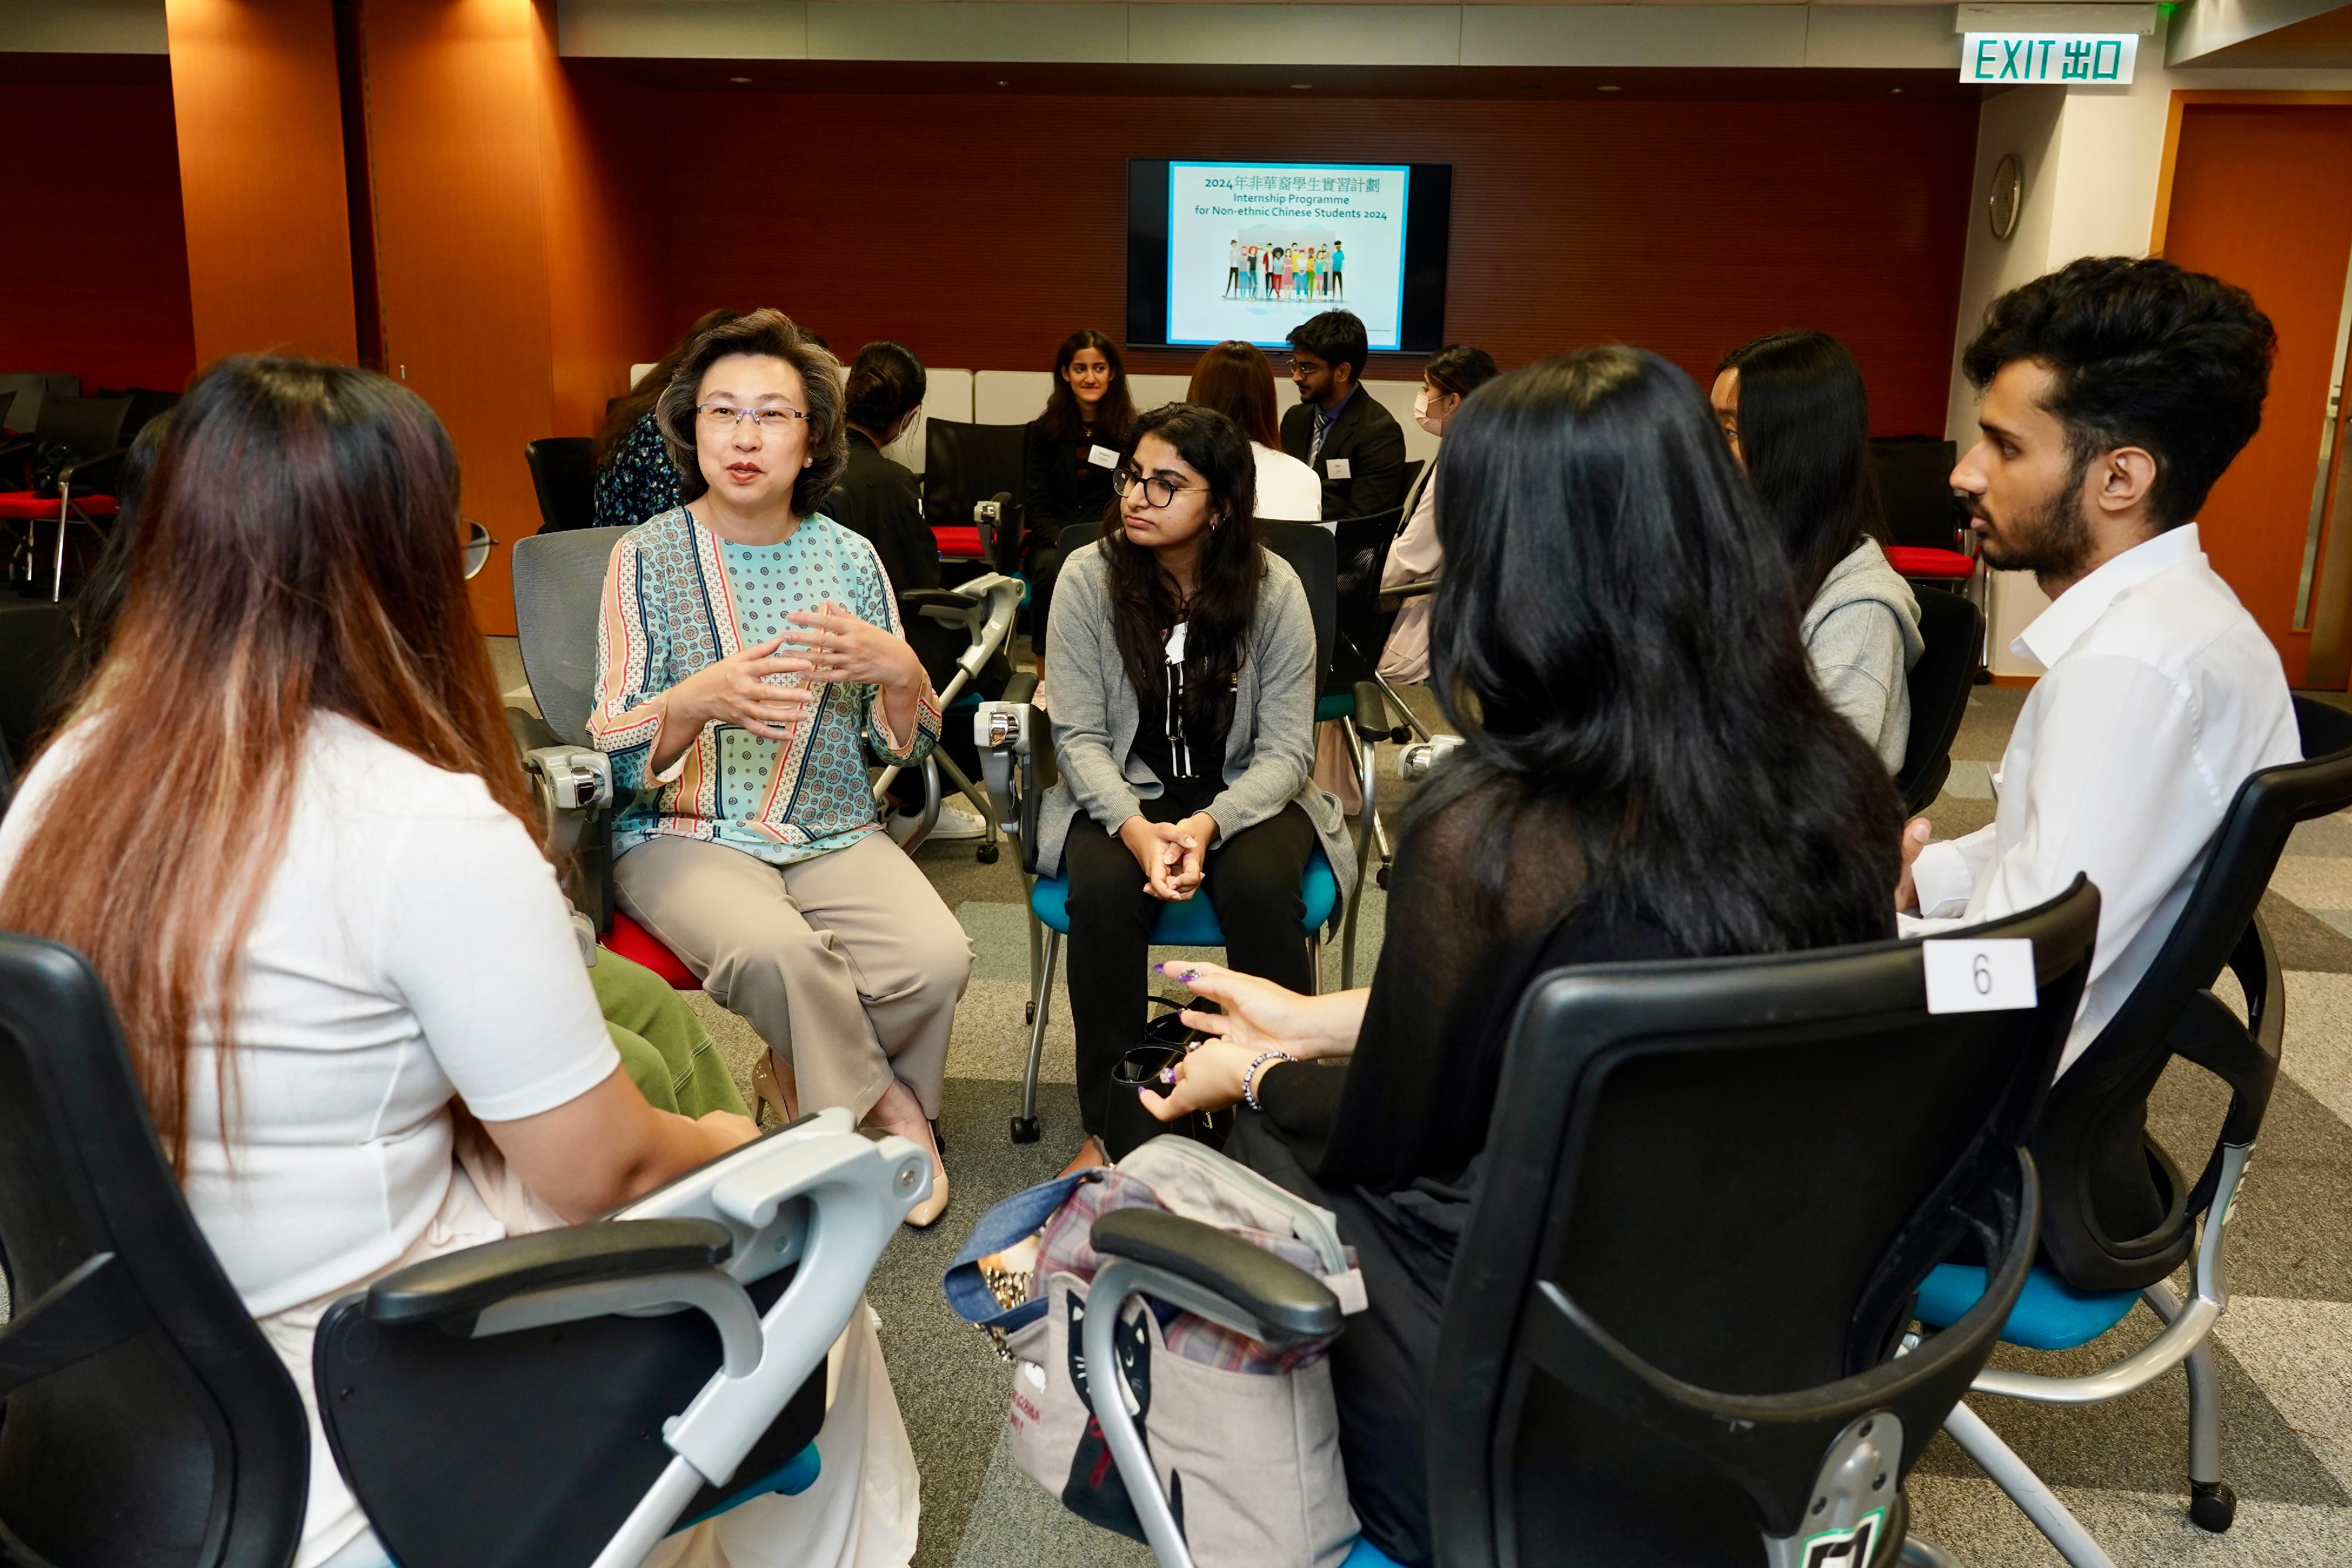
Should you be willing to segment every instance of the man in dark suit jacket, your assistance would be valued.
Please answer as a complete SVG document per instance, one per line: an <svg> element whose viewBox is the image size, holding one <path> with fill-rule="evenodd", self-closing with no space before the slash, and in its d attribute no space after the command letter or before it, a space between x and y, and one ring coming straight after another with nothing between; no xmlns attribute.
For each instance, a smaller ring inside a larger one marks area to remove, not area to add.
<svg viewBox="0 0 2352 1568"><path fill-rule="evenodd" d="M1360 385L1368 353L1366 330L1353 313L1332 309L1312 318L1286 334L1291 348L1292 378L1301 401L1281 421L1281 444L1285 452L1314 467L1322 481L1322 520L1326 524L1394 509L1402 497L1405 440L1393 416Z"/></svg>

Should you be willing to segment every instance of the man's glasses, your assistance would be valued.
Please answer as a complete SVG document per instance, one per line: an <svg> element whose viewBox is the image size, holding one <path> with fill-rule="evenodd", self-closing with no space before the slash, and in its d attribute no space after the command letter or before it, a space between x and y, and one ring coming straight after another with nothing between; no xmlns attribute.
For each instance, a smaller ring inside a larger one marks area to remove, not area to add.
<svg viewBox="0 0 2352 1568"><path fill-rule="evenodd" d="M702 425L714 430L737 427L747 417L761 431L781 431L795 421L805 421L813 417L808 413L782 404L758 409L741 409L724 403L716 402L698 406L697 413Z"/></svg>
<svg viewBox="0 0 2352 1568"><path fill-rule="evenodd" d="M1112 488L1118 497L1125 497L1140 486L1145 504L1154 509L1164 508L1171 504L1177 496L1203 486L1181 486L1158 476L1146 476L1132 467L1120 467L1111 476Z"/></svg>

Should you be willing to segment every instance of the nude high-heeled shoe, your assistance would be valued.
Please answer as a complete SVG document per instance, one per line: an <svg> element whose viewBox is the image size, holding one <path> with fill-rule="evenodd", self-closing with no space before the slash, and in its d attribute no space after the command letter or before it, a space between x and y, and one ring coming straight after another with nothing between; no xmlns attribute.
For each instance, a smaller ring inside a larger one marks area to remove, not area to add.
<svg viewBox="0 0 2352 1568"><path fill-rule="evenodd" d="M935 1119L929 1122L932 1147L930 1153L933 1165L933 1183L930 1196L908 1213L904 1221L908 1228L928 1229L944 1214L950 1202L950 1186L943 1163L944 1141Z"/></svg>
<svg viewBox="0 0 2352 1568"><path fill-rule="evenodd" d="M757 1103L774 1113L779 1125L788 1125L797 1118L795 1079L791 1065L772 1049L760 1058L752 1072L752 1086Z"/></svg>

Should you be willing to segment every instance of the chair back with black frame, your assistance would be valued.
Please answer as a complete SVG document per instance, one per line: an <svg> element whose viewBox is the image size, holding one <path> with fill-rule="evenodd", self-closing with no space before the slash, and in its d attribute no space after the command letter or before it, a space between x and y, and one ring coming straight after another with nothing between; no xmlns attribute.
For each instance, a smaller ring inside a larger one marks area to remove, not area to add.
<svg viewBox="0 0 2352 1568"><path fill-rule="evenodd" d="M1956 550L1967 517L1948 482L1958 455L1955 441L1927 436L1873 438L1870 450L1884 505L1890 543L1896 546Z"/></svg>
<svg viewBox="0 0 2352 1568"><path fill-rule="evenodd" d="M69 449L77 457L88 459L114 452L122 445L122 430L132 411L134 400L128 396L107 398L80 398L51 394L43 403L36 434Z"/></svg>
<svg viewBox="0 0 2352 1568"><path fill-rule="evenodd" d="M0 431L11 430L15 427L9 424L9 420L17 394L14 390L0 389Z"/></svg>
<svg viewBox="0 0 2352 1568"><path fill-rule="evenodd" d="M1904 760L1894 779L1908 816L1924 810L1939 794L1950 772L1949 752L1965 713L1977 670L1984 632L1984 615L1974 602L1954 592L1923 587L1917 593L1923 651L1906 676L1910 710L1910 729Z"/></svg>
<svg viewBox="0 0 2352 1568"><path fill-rule="evenodd" d="M542 523L541 534L594 528L595 441L589 437L543 437L526 444L525 453Z"/></svg>
<svg viewBox="0 0 2352 1568"><path fill-rule="evenodd" d="M2169 936L2118 1011L2057 1082L2032 1146L2045 1178L2042 1249L2066 1285L2083 1291L2139 1290L2167 1278L2187 1259L2197 1239L2198 1220L2212 1205L2231 1147L2248 1148L2259 1130L2277 1072L2280 994L2276 960L2257 929L2259 903L2295 825L2352 807L2352 714L2309 697L2293 698L2305 760L2261 770L2242 782L2210 843L2206 861ZM2230 1086L2232 1101L2221 1134L2192 1182L2146 1130L2147 1096L2176 1055L2206 1069ZM2250 1012L2245 1023L2210 990L2225 967L2235 972Z"/></svg>
<svg viewBox="0 0 2352 1568"><path fill-rule="evenodd" d="M933 529L970 529L975 527L974 506L1003 495L1013 498L992 528L995 549L992 562L1001 572L1018 570L1024 548L1021 503L1025 499L1024 449L1026 424L984 424L925 417L925 465L921 478L924 521Z"/></svg>
<svg viewBox="0 0 2352 1568"><path fill-rule="evenodd" d="M1986 1359L2033 1257L2036 1174L2024 1147L2088 975L2098 894L2080 878L2060 899L1966 936L2031 940L2036 1001L2013 1011L1932 1011L1921 945L1893 943L1767 957L1584 967L1542 977L1520 1007L1444 1307L1427 1430L1436 1559L1460 1568L1548 1561L1548 1543L1572 1539L1592 1564L1888 1566L1904 1549L1903 1479ZM1899 1354L1915 1290L1933 1265L1956 1251L1990 1262L1994 1282L1978 1312Z"/></svg>
<svg viewBox="0 0 2352 1568"><path fill-rule="evenodd" d="M57 1565L139 1563L159 1568L284 1568L292 1562L304 1517L310 1442L296 1385L202 1239L149 1124L106 989L79 954L54 943L0 933L0 1235L10 1273L13 1316L0 1335L0 1557Z"/></svg>
<svg viewBox="0 0 2352 1568"><path fill-rule="evenodd" d="M13 392L16 398L9 427L26 434L37 428L41 408L48 396L79 397L82 384L78 374L60 372L0 372L0 392Z"/></svg>

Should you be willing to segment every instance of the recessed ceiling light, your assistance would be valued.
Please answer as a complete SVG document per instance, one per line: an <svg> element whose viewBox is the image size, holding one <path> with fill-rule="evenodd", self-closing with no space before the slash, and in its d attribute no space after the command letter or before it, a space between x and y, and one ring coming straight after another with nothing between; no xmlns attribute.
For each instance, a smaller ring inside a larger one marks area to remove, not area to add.
<svg viewBox="0 0 2352 1568"><path fill-rule="evenodd" d="M741 76L729 78L732 84L749 84L752 78Z"/></svg>
<svg viewBox="0 0 2352 1568"><path fill-rule="evenodd" d="M1895 95L1900 95L1905 91L1904 88L1899 86L1890 89L1890 92Z"/></svg>
<svg viewBox="0 0 2352 1568"><path fill-rule="evenodd" d="M1292 90L1311 90L1312 83L1295 82L1290 84Z"/></svg>
<svg viewBox="0 0 2352 1568"><path fill-rule="evenodd" d="M1008 85L1007 80L1003 78L998 78L994 84L1000 87L1003 87Z"/></svg>
<svg viewBox="0 0 2352 1568"><path fill-rule="evenodd" d="M1614 93L1622 90L1620 86L1612 84L1599 85L1597 90L1605 93Z"/></svg>

